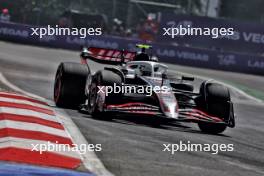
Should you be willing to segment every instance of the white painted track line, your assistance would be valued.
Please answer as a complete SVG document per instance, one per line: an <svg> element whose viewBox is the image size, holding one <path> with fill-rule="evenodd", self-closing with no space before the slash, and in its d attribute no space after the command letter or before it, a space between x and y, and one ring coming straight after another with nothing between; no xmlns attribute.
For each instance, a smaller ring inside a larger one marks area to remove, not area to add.
<svg viewBox="0 0 264 176"><path fill-rule="evenodd" d="M21 89L7 80L1 72L0 73L0 81L4 84L11 89L16 92L18 92L25 95L30 97L35 98L42 101L53 104L54 103L40 96L27 92Z"/></svg>

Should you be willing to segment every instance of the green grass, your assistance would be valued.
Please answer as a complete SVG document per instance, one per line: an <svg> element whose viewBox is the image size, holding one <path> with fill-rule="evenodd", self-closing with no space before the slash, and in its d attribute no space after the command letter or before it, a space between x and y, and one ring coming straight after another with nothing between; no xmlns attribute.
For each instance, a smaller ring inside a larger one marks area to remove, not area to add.
<svg viewBox="0 0 264 176"><path fill-rule="evenodd" d="M249 95L250 95L256 98L264 101L264 92L261 91L256 89L251 88L247 86L242 85L242 84L231 82L224 80L226 81L221 81L224 82L237 88L243 91Z"/></svg>

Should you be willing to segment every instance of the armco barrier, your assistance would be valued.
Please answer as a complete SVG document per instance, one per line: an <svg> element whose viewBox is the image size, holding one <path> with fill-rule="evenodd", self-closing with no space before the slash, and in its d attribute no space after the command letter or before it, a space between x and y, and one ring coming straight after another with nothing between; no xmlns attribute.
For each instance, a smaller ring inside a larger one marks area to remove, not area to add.
<svg viewBox="0 0 264 176"><path fill-rule="evenodd" d="M203 16L185 15L174 14L170 13L163 13L161 17L160 27L159 34L156 38L160 41L167 42L173 42L177 41L180 45L187 44L194 46L203 46L209 48L213 46L217 48L221 48L225 50L232 51L239 51L244 53L248 52L253 53L264 53L264 25L260 23L251 23L239 21L228 19L222 19L211 18ZM168 29L174 27L179 27L179 25L186 27L190 26L193 28L211 28L209 29L218 28L234 28L234 35L230 36L216 38L212 39L212 36L204 35L194 35L176 36L173 38L168 35L164 35L164 28Z"/></svg>
<svg viewBox="0 0 264 176"><path fill-rule="evenodd" d="M251 55L241 54L229 52L223 52L215 50L210 50L195 48L188 47L176 46L165 44L153 43L153 51L155 55L159 56L160 60L163 62L186 65L190 66L207 68L237 72L248 73L255 74L264 75L264 57L259 56L255 55ZM108 36L107 35L101 36L90 36L85 39L81 39L79 36L46 36L41 39L36 36L31 36L32 31L30 28L35 26L31 26L13 23L0 23L0 39L10 41L28 44L69 49L75 50L79 50L81 46L91 46L112 48L114 49L121 48L125 49L134 50L135 48L135 44L143 41L132 39L126 39L118 37Z"/></svg>

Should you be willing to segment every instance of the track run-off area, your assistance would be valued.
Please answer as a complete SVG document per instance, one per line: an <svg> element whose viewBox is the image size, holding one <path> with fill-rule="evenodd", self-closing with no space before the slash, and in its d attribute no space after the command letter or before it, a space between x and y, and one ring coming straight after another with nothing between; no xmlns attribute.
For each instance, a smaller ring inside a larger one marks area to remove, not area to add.
<svg viewBox="0 0 264 176"><path fill-rule="evenodd" d="M220 135L210 135L201 133L196 124L182 123L165 124L158 127L154 127L148 122L152 119L143 119L127 117L105 121L91 118L89 115L83 114L75 110L54 108L64 113L76 124L83 136L75 136L75 138L85 138L89 143L102 145L102 151L96 153L97 157L101 160L107 170L117 176L140 175L173 176L177 175L190 176L212 176L235 175L244 176L260 176L264 175L264 109L264 104L240 92L235 89L231 89L231 93L232 99L235 104L234 108L236 116L236 127L232 129L230 128ZM57 49L43 48L16 44L12 43L0 42L0 71L6 79L17 87L25 91L52 101L53 93L53 86L56 69L60 62L70 61L75 62L79 62L79 52ZM169 67L173 72L182 72L194 75L200 75L199 79L205 77L218 80L244 90L249 90L253 94L260 94L264 92L264 79L260 76L188 67L170 64ZM196 144L233 144L235 150L231 152L220 152L217 154L212 154L208 152L176 152L172 155L171 153L163 151L163 144L179 144L180 141L190 142ZM103 68L103 65L89 61L90 68L94 71ZM6 85L0 81L0 88L5 89L9 89Z"/></svg>

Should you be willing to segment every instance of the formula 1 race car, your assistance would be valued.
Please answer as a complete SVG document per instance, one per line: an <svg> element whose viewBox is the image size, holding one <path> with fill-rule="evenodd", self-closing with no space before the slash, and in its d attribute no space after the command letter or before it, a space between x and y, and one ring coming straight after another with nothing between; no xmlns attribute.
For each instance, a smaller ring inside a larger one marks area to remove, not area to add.
<svg viewBox="0 0 264 176"><path fill-rule="evenodd" d="M54 98L55 102L58 107L74 108L80 108L86 111L93 116L98 118L103 117L111 117L107 114L122 114L140 116L147 116L158 117L180 121L197 123L202 132L214 134L221 133L228 127L234 127L235 125L233 106L228 88L218 83L211 81L204 81L200 86L200 91L194 91L194 78L185 76L177 77L168 75L168 66L158 62L157 57L151 57L145 50L151 47L147 45L137 45L142 51L138 53L122 50L118 50L92 47L83 49L81 53L81 63L75 63L65 62L60 64L57 70L54 87ZM116 65L111 67L107 67L94 73L91 72L88 60L92 60L100 63Z"/></svg>

